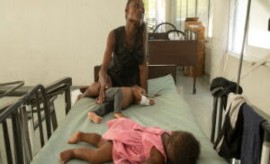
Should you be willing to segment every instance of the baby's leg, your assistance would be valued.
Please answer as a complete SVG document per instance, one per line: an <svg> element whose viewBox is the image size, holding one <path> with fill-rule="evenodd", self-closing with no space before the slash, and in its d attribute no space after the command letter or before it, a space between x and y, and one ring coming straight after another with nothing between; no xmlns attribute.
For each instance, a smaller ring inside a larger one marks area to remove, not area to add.
<svg viewBox="0 0 270 164"><path fill-rule="evenodd" d="M120 88L109 88L111 89L106 92L106 97L108 97L110 101L114 100L114 112L121 112L123 108L124 109L127 108L132 102L133 101L132 92L130 88L128 87L122 87Z"/></svg>
<svg viewBox="0 0 270 164"><path fill-rule="evenodd" d="M112 142L108 141L103 144L97 149L93 150L94 149L85 148L71 149L64 151L60 153L61 163L67 163L67 161L73 158L75 158L87 161L90 163L99 163L108 162L112 161Z"/></svg>
<svg viewBox="0 0 270 164"><path fill-rule="evenodd" d="M97 124L101 122L102 118L103 117L101 117L94 112L89 112L88 114L88 118L95 123L97 123Z"/></svg>
<svg viewBox="0 0 270 164"><path fill-rule="evenodd" d="M97 106L88 113L88 118L95 123L100 123L102 119L102 116L104 116L109 113L113 111L114 107L113 101L108 101L110 102L104 102L104 103Z"/></svg>
<svg viewBox="0 0 270 164"><path fill-rule="evenodd" d="M96 147L100 147L105 141L106 140L102 139L102 136L96 133L86 133L79 131L74 134L73 135L68 141L68 143L73 144L75 144L79 142L86 142L95 146Z"/></svg>
<svg viewBox="0 0 270 164"><path fill-rule="evenodd" d="M127 119L127 116L126 116L120 112L116 112L113 114L115 118L119 118L126 117Z"/></svg>

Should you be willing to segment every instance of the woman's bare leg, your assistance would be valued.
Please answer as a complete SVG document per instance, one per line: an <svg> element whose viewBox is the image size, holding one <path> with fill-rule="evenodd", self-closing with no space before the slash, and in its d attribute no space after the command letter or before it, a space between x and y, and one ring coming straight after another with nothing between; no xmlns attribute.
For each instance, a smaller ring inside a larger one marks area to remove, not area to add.
<svg viewBox="0 0 270 164"><path fill-rule="evenodd" d="M87 89L81 89L85 91L80 95L79 94L78 99L82 98L83 97L97 97L99 94L100 87L100 83L99 82L96 82L92 83L89 87L88 85Z"/></svg>
<svg viewBox="0 0 270 164"><path fill-rule="evenodd" d="M112 142L108 141L107 141L98 148L94 150L93 149L85 148L71 149L64 151L60 153L61 163L67 163L70 159L75 158L87 161L91 163L100 163L112 161Z"/></svg>

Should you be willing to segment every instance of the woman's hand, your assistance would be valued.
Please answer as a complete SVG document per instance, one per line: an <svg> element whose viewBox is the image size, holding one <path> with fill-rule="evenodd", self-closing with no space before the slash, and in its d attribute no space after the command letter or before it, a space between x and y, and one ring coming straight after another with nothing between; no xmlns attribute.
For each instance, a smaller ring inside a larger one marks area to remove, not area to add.
<svg viewBox="0 0 270 164"><path fill-rule="evenodd" d="M105 71L101 70L99 74L99 80L100 86L99 95L96 102L99 104L102 104L105 100L106 96L105 94L105 90L111 87L112 85L111 79L110 77Z"/></svg>
<svg viewBox="0 0 270 164"><path fill-rule="evenodd" d="M100 87L99 95L96 101L97 104L102 104L104 102L106 97L105 92L105 87L103 86Z"/></svg>

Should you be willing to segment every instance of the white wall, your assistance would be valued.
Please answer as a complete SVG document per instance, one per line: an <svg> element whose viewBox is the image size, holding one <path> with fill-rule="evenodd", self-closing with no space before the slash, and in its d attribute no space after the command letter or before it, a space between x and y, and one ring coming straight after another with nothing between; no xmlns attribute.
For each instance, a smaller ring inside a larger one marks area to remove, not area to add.
<svg viewBox="0 0 270 164"><path fill-rule="evenodd" d="M11 0L0 0L0 82L19 80L24 80L27 85L34 85L38 83L48 83L65 76L69 76L73 78L73 85L84 85L93 82L93 66L101 63L102 58L108 32L112 29L125 23L124 16L124 12L125 0L114 0L112 4L110 0ZM224 76L231 80L236 80L239 60L234 57L226 55L229 6L228 0L214 0L214 16L213 37L208 46L207 51L206 73L210 74L211 79L218 76ZM240 81L244 90L244 94L252 103L270 114L269 91L270 93L270 68L262 66ZM248 62L244 62L243 73L252 65ZM228 61L226 65L226 58Z"/></svg>
<svg viewBox="0 0 270 164"><path fill-rule="evenodd" d="M237 81L238 70L239 66L239 58L235 57L230 54L226 53L227 44L228 18L229 12L228 8L230 3L226 0L214 0L214 16L213 37L210 41L210 43L207 47L207 63L210 63L210 66L206 66L206 72L210 74L210 80L216 77L221 76L225 77L230 80ZM260 66L259 68L253 71L244 78L240 80L240 84L244 90L243 95L246 96L250 103L251 103L259 108L264 112L270 115L270 105L269 101L270 85L270 66ZM253 53L253 54L261 57L266 55L266 51L257 51L253 48L247 48L248 53ZM254 63L246 61L243 62L242 73L243 74L251 68Z"/></svg>
<svg viewBox="0 0 270 164"><path fill-rule="evenodd" d="M0 0L0 82L4 82L18 80L24 80L27 85L35 85L38 83L46 84L66 76L72 77L74 85L84 85L93 81L93 66L101 64L104 50L106 43L107 36L110 30L125 23L124 10L126 0L110 0Z"/></svg>
<svg viewBox="0 0 270 164"><path fill-rule="evenodd" d="M270 67L268 66L260 66L260 67L256 69L248 74L243 78L240 79L240 85L243 89L243 94L248 100L248 101L262 110L269 115L270 115L270 105L269 101L270 85ZM224 77L226 77L231 80L236 81L237 81L237 76L239 64L239 58L230 55L228 58L227 66L226 68L226 72L224 73ZM244 60L242 70L242 74L244 74L250 70L254 64L254 63L249 62L245 61Z"/></svg>

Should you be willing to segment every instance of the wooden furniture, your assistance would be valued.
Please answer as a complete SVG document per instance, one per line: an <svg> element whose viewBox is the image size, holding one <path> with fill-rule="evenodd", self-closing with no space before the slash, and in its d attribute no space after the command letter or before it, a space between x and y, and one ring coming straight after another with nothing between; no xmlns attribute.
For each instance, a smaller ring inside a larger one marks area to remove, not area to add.
<svg viewBox="0 0 270 164"><path fill-rule="evenodd" d="M198 41L196 40L149 40L148 42L149 62L150 65L161 65L172 64L178 66L190 66L195 67L198 63ZM197 93L196 92L196 76L194 72L193 74L193 94Z"/></svg>
<svg viewBox="0 0 270 164"><path fill-rule="evenodd" d="M171 74L175 82L176 80L176 66L174 65L161 65L163 66L157 65L148 65L148 79L159 78L157 77L164 76L170 74ZM97 76L98 78L98 73L100 69L100 66L95 66L94 69L94 79L98 79Z"/></svg>
<svg viewBox="0 0 270 164"><path fill-rule="evenodd" d="M185 71L185 75L192 76L192 75L194 72L196 76L200 76L204 74L205 56L205 39L204 35L205 31L205 28L198 19L194 18L187 18L185 22L185 31L189 31L193 32L197 34L198 46L198 62L196 66L194 67L186 67L184 73ZM193 70L194 69L196 70Z"/></svg>

